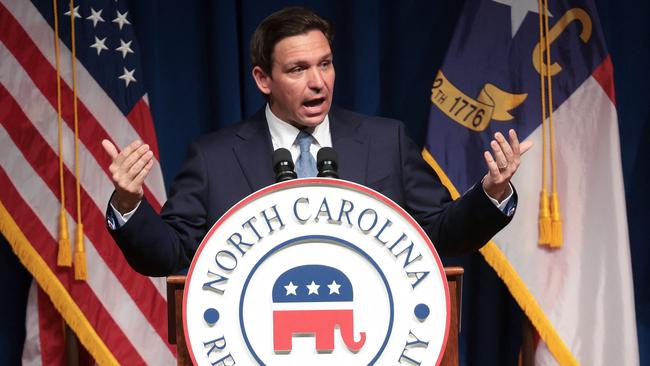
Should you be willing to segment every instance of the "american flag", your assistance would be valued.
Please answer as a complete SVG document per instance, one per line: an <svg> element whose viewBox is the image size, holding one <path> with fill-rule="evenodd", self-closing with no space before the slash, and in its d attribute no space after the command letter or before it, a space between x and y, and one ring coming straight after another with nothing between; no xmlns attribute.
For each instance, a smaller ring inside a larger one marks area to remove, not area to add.
<svg viewBox="0 0 650 366"><path fill-rule="evenodd" d="M100 144L105 137L121 148L138 138L152 146L156 162L146 182L145 195L158 211L166 198L159 161L159 155L139 58L139 48L134 36L132 15L121 1L76 1L71 10L69 1L42 1L0 0L0 187L0 228L21 261L40 286L31 288L28 308L27 339L23 356L24 364L62 364L64 348L62 318L71 328L96 362L102 364L175 364L175 350L167 342L166 305L164 281L139 275L131 269L105 228L105 209L113 188L108 169L110 160ZM73 267L57 266L59 231L60 194L56 47L54 8L57 7L62 135L63 176L68 226L73 251L76 245L77 201L83 221L87 280L75 280ZM77 87L79 195L75 186L74 78ZM71 38L74 29L76 58L73 63Z"/></svg>

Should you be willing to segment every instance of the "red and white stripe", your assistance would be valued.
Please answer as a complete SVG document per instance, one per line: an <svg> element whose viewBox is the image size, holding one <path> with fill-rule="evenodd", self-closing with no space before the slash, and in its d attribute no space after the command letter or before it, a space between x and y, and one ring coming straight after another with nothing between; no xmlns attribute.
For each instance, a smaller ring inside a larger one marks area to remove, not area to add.
<svg viewBox="0 0 650 366"><path fill-rule="evenodd" d="M518 211L510 225L496 236L494 240L539 305L561 339L575 357L579 364L599 366L614 365L639 365L633 290L617 117L614 99L611 60L607 57L594 72L553 114L555 131L555 152L564 241L563 246L556 250L537 246L537 222L541 176L541 126L529 136L537 146L526 154L514 180L519 194ZM540 341L536 353L536 365L556 365L557 362L544 343Z"/></svg>
<svg viewBox="0 0 650 366"><path fill-rule="evenodd" d="M104 212L113 187L107 170L110 160L101 147L101 140L107 137L122 147L136 139L141 139L153 147L156 161L146 182L145 193L154 208L159 209L166 198L153 126L145 96L127 116L123 115L81 64L77 62L81 195L88 273L88 281L75 281L71 269L57 267L59 198L56 74L53 31L30 1L1 1L0 5L0 128L0 152L3 157L0 164L0 199L27 238L69 293L101 339L121 364L175 364L174 348L167 343L166 308L164 280L141 276L131 269L105 228ZM72 237L76 220L76 207L74 165L74 143L70 52L61 41L63 144L64 171L69 230ZM41 365L58 364L55 354L64 350L57 342L64 338L54 336L47 328L58 322L42 321L48 314L31 291L27 322L28 336L23 360L26 364ZM64 329L60 321L54 328Z"/></svg>

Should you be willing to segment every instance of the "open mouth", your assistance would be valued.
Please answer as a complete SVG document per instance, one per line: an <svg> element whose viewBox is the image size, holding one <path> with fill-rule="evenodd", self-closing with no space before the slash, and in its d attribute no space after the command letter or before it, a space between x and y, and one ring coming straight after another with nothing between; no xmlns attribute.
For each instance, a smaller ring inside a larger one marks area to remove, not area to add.
<svg viewBox="0 0 650 366"><path fill-rule="evenodd" d="M325 98L323 97L324 98L319 98L311 100L306 101L302 104L306 107L310 108L317 107L321 105L325 102Z"/></svg>

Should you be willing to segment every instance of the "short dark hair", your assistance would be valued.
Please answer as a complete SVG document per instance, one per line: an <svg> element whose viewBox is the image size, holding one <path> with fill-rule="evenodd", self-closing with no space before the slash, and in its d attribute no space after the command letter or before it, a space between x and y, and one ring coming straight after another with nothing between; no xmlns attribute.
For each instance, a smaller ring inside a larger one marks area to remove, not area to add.
<svg viewBox="0 0 650 366"><path fill-rule="evenodd" d="M266 73L270 76L273 62L273 53L275 45L283 39L289 37L304 34L312 30L317 30L321 31L328 41L331 50L334 36L334 31L330 22L307 8L301 7L288 7L271 14L260 23L253 34L250 45L251 61L253 67L258 66Z"/></svg>

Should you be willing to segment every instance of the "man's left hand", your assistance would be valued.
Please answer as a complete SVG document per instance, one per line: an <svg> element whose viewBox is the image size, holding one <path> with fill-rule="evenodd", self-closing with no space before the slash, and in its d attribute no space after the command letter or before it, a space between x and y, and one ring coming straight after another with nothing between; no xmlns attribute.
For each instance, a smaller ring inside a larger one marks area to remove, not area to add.
<svg viewBox="0 0 650 366"><path fill-rule="evenodd" d="M485 151L484 156L488 168L488 172L485 176L482 182L483 188L488 195L500 202L507 198L511 191L509 183L519 166L521 156L533 146L533 142L528 140L520 143L514 130L509 129L510 144L500 132L495 133L494 138L491 142L492 153Z"/></svg>

